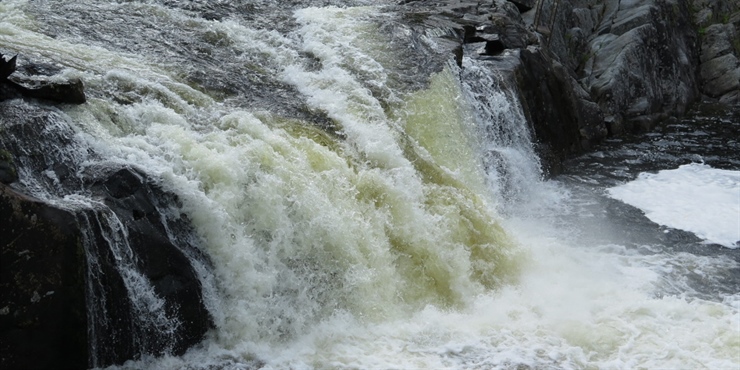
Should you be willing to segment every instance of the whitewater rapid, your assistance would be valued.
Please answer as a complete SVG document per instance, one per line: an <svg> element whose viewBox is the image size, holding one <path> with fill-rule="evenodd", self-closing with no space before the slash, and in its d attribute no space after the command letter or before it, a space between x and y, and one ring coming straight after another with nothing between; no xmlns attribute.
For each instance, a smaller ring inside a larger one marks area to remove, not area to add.
<svg viewBox="0 0 740 370"><path fill-rule="evenodd" d="M683 368L736 369L740 364L740 293L719 289L719 294L699 292L683 276L703 275L709 283L724 284L715 277L738 273L740 263L730 255L701 255L624 242L625 231L606 222L593 224L588 213L606 203L604 193L580 194L566 180L543 181L523 114L511 90L473 61L465 59L462 71L453 63L431 74L422 88L409 88L398 75L406 49L390 43L378 25L396 21L392 12L381 6L305 7L285 13L294 26L287 32L257 27L236 16L211 21L192 11L154 2L46 2L38 7L32 2L14 0L0 2L0 49L37 55L63 64L62 78L82 78L89 92L89 104L60 108L76 131L75 141L101 155L102 161L141 168L182 201L178 211L191 220L213 266L216 286L203 292L216 326L202 343L181 356L143 357L111 369L325 369L584 369ZM271 89L257 97L213 91L230 83L232 74L237 82ZM194 70L213 67L210 86L198 85ZM75 17L100 19L96 34L86 32ZM119 29L121 24L146 30L129 42ZM178 43L184 39L207 51L194 56ZM221 66L209 59L213 54L223 58ZM420 37L433 48L433 39Z"/></svg>

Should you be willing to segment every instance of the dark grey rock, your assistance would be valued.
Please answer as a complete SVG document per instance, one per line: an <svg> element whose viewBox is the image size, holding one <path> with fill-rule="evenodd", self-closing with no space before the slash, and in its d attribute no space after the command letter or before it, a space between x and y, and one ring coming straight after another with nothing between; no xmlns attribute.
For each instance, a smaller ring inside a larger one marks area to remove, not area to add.
<svg viewBox="0 0 740 370"><path fill-rule="evenodd" d="M733 43L736 39L736 33L733 24L713 24L705 29L704 34L701 40L702 45L700 58L701 62L706 62L719 57L736 52Z"/></svg>
<svg viewBox="0 0 740 370"><path fill-rule="evenodd" d="M510 2L514 4L519 11L519 12L523 13L528 11L532 9L536 6L536 0L509 0Z"/></svg>
<svg viewBox="0 0 740 370"><path fill-rule="evenodd" d="M12 159L12 155L8 152L0 149L0 183L10 184L18 180L18 176L16 167Z"/></svg>
<svg viewBox="0 0 740 370"><path fill-rule="evenodd" d="M168 234L168 230L177 235L192 233L185 219L173 220L163 223L162 210L177 204L177 198L164 192L148 181L146 175L131 168L116 169L102 169L104 175L91 185L91 190L114 212L126 229L127 242L136 256L137 269L151 282L157 295L166 301L165 314L179 322L175 333L163 333L119 328L117 337L102 336L95 339L99 345L118 345L116 352L101 352L100 365L116 364L141 355L141 351L156 355L167 353L182 354L188 348L202 340L207 330L212 327L212 320L203 302L201 283L189 260L194 257L202 261L208 260L197 248L187 243L175 244ZM135 323L132 310L119 310L116 316L109 319ZM112 300L119 300L127 293L123 291L112 290L106 295ZM134 339L146 343L145 349L131 345L115 344L116 342L129 343ZM103 262L112 266L117 262L103 252ZM124 307L131 303L121 302Z"/></svg>
<svg viewBox="0 0 740 370"><path fill-rule="evenodd" d="M614 129L609 131L615 135L626 130L649 127L648 121L660 119L665 116L682 114L698 95L698 81L695 76L696 60L698 55L696 35L691 22L691 14L687 6L681 3L671 4L649 0L623 2L618 7L611 2L606 3L605 14L597 33L588 44L588 54L584 54L586 61L581 64L580 81L607 116L612 117L609 125Z"/></svg>
<svg viewBox="0 0 740 370"><path fill-rule="evenodd" d="M702 29L701 42L701 48L699 72L703 93L726 104L738 104L737 97L737 92L740 88L740 61L738 57L740 53L740 41L738 41L738 33L737 26L732 23L716 23Z"/></svg>
<svg viewBox="0 0 740 370"><path fill-rule="evenodd" d="M10 58L6 60L5 56L0 52L0 80L4 80L16 70L17 55Z"/></svg>
<svg viewBox="0 0 740 370"><path fill-rule="evenodd" d="M19 77L13 77L9 80L23 96L40 99L48 100L61 103L81 104L86 102L86 97L84 91L84 86L82 81L78 79L74 79L66 82L55 82L48 80Z"/></svg>
<svg viewBox="0 0 740 370"><path fill-rule="evenodd" d="M62 115L52 108L22 100L0 102L0 149L11 154L23 180L18 186L30 181L46 189L49 197L64 198L68 193L95 197L100 203L95 207L74 207L68 210L27 197L4 185L0 205L0 246L3 252L0 269L0 300L0 309L7 307L18 315L0 315L0 339L2 368L24 368L57 369L60 365L81 368L119 364L142 355L181 354L188 348L198 343L213 324L203 301L201 283L193 265L209 266L208 260L200 251L187 218L165 212L179 203L175 196L162 190L142 172L131 168L122 168L105 163L89 148L76 141L75 134ZM148 280L155 292L164 302L164 314L174 323L172 332L163 332L152 326L150 320L137 314L118 267L119 261L113 250L121 247L115 232L126 234L125 244L135 256L132 260L137 271ZM87 256L94 256L95 266L89 266ZM95 282L85 291L85 278ZM20 280L29 281L27 285L17 286ZM33 257L27 264L24 255ZM97 345L88 348L88 341ZM89 162L84 169L81 162Z"/></svg>
<svg viewBox="0 0 740 370"><path fill-rule="evenodd" d="M521 67L515 71L525 113L533 126L539 154L550 174L558 173L561 161L569 154L578 152L606 136L606 129L603 124L601 111L596 104L584 99L584 94L578 91L576 81L572 79L562 65L554 61L542 51L533 48L521 50Z"/></svg>
<svg viewBox="0 0 740 370"><path fill-rule="evenodd" d="M612 22L610 32L611 33L619 36L627 32L642 26L650 24L657 15L657 8L648 0L638 1L637 4L632 4L621 7Z"/></svg>
<svg viewBox="0 0 740 370"><path fill-rule="evenodd" d="M0 101L21 97L41 99L62 103L82 104L86 102L83 83L78 78L63 82L54 81L48 77L59 72L58 68L49 64L37 63L27 63L19 67L17 65L17 55L8 60L0 53Z"/></svg>
<svg viewBox="0 0 740 370"><path fill-rule="evenodd" d="M723 95L719 100L720 103L727 105L740 105L740 90L735 90L733 91Z"/></svg>
<svg viewBox="0 0 740 370"><path fill-rule="evenodd" d="M589 34L594 33L598 21L593 12L592 9L584 8L576 8L572 10L573 20L573 26L585 30Z"/></svg>
<svg viewBox="0 0 740 370"><path fill-rule="evenodd" d="M75 369L88 369L88 338L85 297L85 275L86 261L74 215L69 212L23 195L6 185L0 183L0 236L0 350L0 367L4 369L57 369L61 367Z"/></svg>

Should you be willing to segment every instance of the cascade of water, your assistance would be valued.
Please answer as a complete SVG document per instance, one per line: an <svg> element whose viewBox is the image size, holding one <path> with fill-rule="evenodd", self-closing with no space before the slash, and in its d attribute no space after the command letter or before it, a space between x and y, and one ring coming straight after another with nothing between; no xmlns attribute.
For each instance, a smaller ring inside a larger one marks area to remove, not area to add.
<svg viewBox="0 0 740 370"><path fill-rule="evenodd" d="M4 110L11 118L0 131L1 149L13 152L21 170L19 190L52 206L68 211L76 217L85 257L85 261L76 261L85 272L85 291L87 306L89 348L88 353L90 366L106 365L145 354L157 354L174 352L187 329L183 327L177 301L172 301L172 292L162 293L168 289L179 290L177 284L153 280L158 279L184 276L169 269L169 263L157 265L164 271L146 271L147 267L159 252L148 252L140 246L134 251L132 238L140 238L134 242L154 248L163 248L167 245L174 245L189 259L205 290L213 286L203 256L198 254L190 232L178 225L175 217L166 209L174 198L170 195L153 194L155 211L167 241L141 240L142 235L151 238L158 234L137 229L137 236L130 235L134 222L148 211L119 205L117 210L126 216L120 216L113 210L116 197L126 196L112 193L111 186L126 186L119 177L111 177L120 165L108 163L85 143L69 125L69 117L58 111L35 110L24 102ZM147 182L132 170L124 169L122 173L133 174L134 182L145 188ZM140 199L129 202L127 206L142 207ZM35 118L28 122L29 113Z"/></svg>
<svg viewBox="0 0 740 370"><path fill-rule="evenodd" d="M535 152L532 142L530 129L514 91L506 85L506 81L491 66L486 65L486 61L469 58L464 58L461 77L467 98L473 105L479 133L478 137L482 160L488 176L488 184L492 189L504 212L511 206L521 204L535 185L542 181L542 174L539 159Z"/></svg>
<svg viewBox="0 0 740 370"><path fill-rule="evenodd" d="M426 77L405 87L403 53L424 52L391 43L378 24L388 25L394 13L375 7L308 7L292 13L281 8L273 18L258 12L228 16L214 5L124 2L111 3L54 1L76 21L54 15L46 27L60 33L56 40L35 31L23 17L0 24L15 33L17 42L0 37L0 43L75 62L65 74L84 77L92 97L87 105L63 110L74 126L76 156L61 165L73 169L71 180L52 171L54 164L26 165L24 188L77 210L88 248L106 247L87 254L92 365L109 364L107 351L128 331L139 351L123 355L164 354L186 320L175 318L157 290L159 284L140 269L126 221L94 199L90 185L104 179L83 179L96 165L141 168L132 178L150 177L180 201L164 197L150 212L161 225L163 238L180 247L201 281L200 291L216 326L203 345L179 357L145 358L123 368L247 368L262 361L279 368L518 368L628 368L644 364L675 365L697 357L721 366L737 346L731 328L737 312L719 303L685 302L678 298L652 299L658 258L646 260L616 245L580 251L541 231L550 226L500 217L538 195L541 172L524 116L511 90L481 61L465 59L461 70L455 65L414 74ZM143 36L119 37L119 24L141 27ZM186 215L195 229L194 235L176 227L179 214ZM664 361L646 361L643 346L662 353ZM105 291L115 284L122 286L123 305ZM72 24L97 11L102 24ZM119 316L117 309L132 317L124 326L103 318ZM271 19L281 22L281 31L260 29ZM679 339L678 348L662 339L666 330ZM684 325L693 328L700 340L679 331ZM204 262L197 244L213 263Z"/></svg>

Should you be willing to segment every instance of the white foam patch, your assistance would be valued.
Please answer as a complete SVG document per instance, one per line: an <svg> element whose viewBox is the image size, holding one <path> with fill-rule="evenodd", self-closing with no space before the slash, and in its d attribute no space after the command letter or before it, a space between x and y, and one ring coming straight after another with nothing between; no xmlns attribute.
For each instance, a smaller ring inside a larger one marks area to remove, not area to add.
<svg viewBox="0 0 740 370"><path fill-rule="evenodd" d="M732 249L740 247L740 171L716 169L704 164L691 163L672 170L664 170L657 173L642 173L633 181L607 190L611 197L641 209L650 220L662 225L691 232L708 242L715 243Z"/></svg>

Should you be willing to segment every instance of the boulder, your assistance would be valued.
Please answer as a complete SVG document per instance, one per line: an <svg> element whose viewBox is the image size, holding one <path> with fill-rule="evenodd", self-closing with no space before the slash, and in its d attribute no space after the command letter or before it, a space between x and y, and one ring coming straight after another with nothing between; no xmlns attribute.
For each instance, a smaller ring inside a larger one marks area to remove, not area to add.
<svg viewBox="0 0 740 370"><path fill-rule="evenodd" d="M20 368L55 369L61 364L75 368L102 367L147 355L177 354L200 342L213 323L203 301L201 277L208 273L209 261L197 246L198 240L187 218L171 211L179 206L177 197L161 189L143 171L108 163L78 140L65 118L53 109L22 101L0 102L0 150L11 154L22 178L15 189L1 184L3 191L0 201L0 226L2 255L0 278L0 329L2 368ZM43 201L20 194L26 184L34 184L30 187Z"/></svg>
<svg viewBox="0 0 740 370"><path fill-rule="evenodd" d="M700 71L700 75L704 83L704 92L708 95L714 97L719 97L727 93L740 88L740 62L736 56L732 54L727 54L720 57L715 58L701 64Z"/></svg>
<svg viewBox="0 0 740 370"><path fill-rule="evenodd" d="M41 72L49 70L45 65L35 65L30 63L20 68L17 67L17 55L8 60L0 53L0 101L21 97L26 97L47 100L60 103L81 104L86 102L86 98L82 81L78 79L73 79L66 81L60 82ZM20 72L12 76L16 71Z"/></svg>
<svg viewBox="0 0 740 370"><path fill-rule="evenodd" d="M508 0L513 4L514 4L519 11L519 12L523 13L528 11L532 9L536 6L537 1L535 0Z"/></svg>
<svg viewBox="0 0 740 370"><path fill-rule="evenodd" d="M4 150L0 150L0 183L9 184L14 182L18 180L17 170L13 161L10 153Z"/></svg>
<svg viewBox="0 0 740 370"><path fill-rule="evenodd" d="M0 333L0 369L58 369L62 364L65 368L80 369L88 368L88 344L85 289L86 256L80 238L80 231L71 212L23 195L6 185L0 183L0 236Z"/></svg>
<svg viewBox="0 0 740 370"><path fill-rule="evenodd" d="M19 77L13 77L8 81L16 86L14 87L24 96L39 99L49 100L54 102L76 104L81 104L86 102L86 97L84 91L84 85L80 79L74 79L64 82L57 82L49 80L34 78L26 78L18 76Z"/></svg>
<svg viewBox="0 0 740 370"><path fill-rule="evenodd" d="M701 34L701 47L699 73L701 84L702 92L708 96L729 105L740 104L737 98L740 87L740 45L738 27L732 23L716 23L703 28Z"/></svg>
<svg viewBox="0 0 740 370"><path fill-rule="evenodd" d="M4 55L0 52L0 80L4 80L13 73L16 69L17 55L7 60Z"/></svg>
<svg viewBox="0 0 740 370"><path fill-rule="evenodd" d="M178 200L174 195L164 192L147 178L145 174L132 168L104 168L91 186L92 194L97 194L125 227L128 245L136 257L135 262L138 271L151 283L153 290L165 303L165 314L177 323L172 333L155 333L144 331L130 333L149 344L144 348L132 348L129 354L117 353L112 363L119 363L138 355L140 351L158 355L163 353L180 354L193 345L201 341L207 330L212 327L211 317L203 301L201 282L192 263L207 265L207 257L190 241L193 230L185 216L175 218L166 214L166 210L177 206ZM98 338L100 344L111 340L107 338ZM115 299L120 293L111 292L110 296ZM137 317L128 317L132 322L136 322ZM135 314L133 310L125 315Z"/></svg>
<svg viewBox="0 0 740 370"><path fill-rule="evenodd" d="M736 52L735 47L732 43L736 41L736 36L735 27L731 24L713 24L703 29L703 34L701 38L701 48L700 61L704 63L716 58L724 56L728 54L733 54Z"/></svg>

